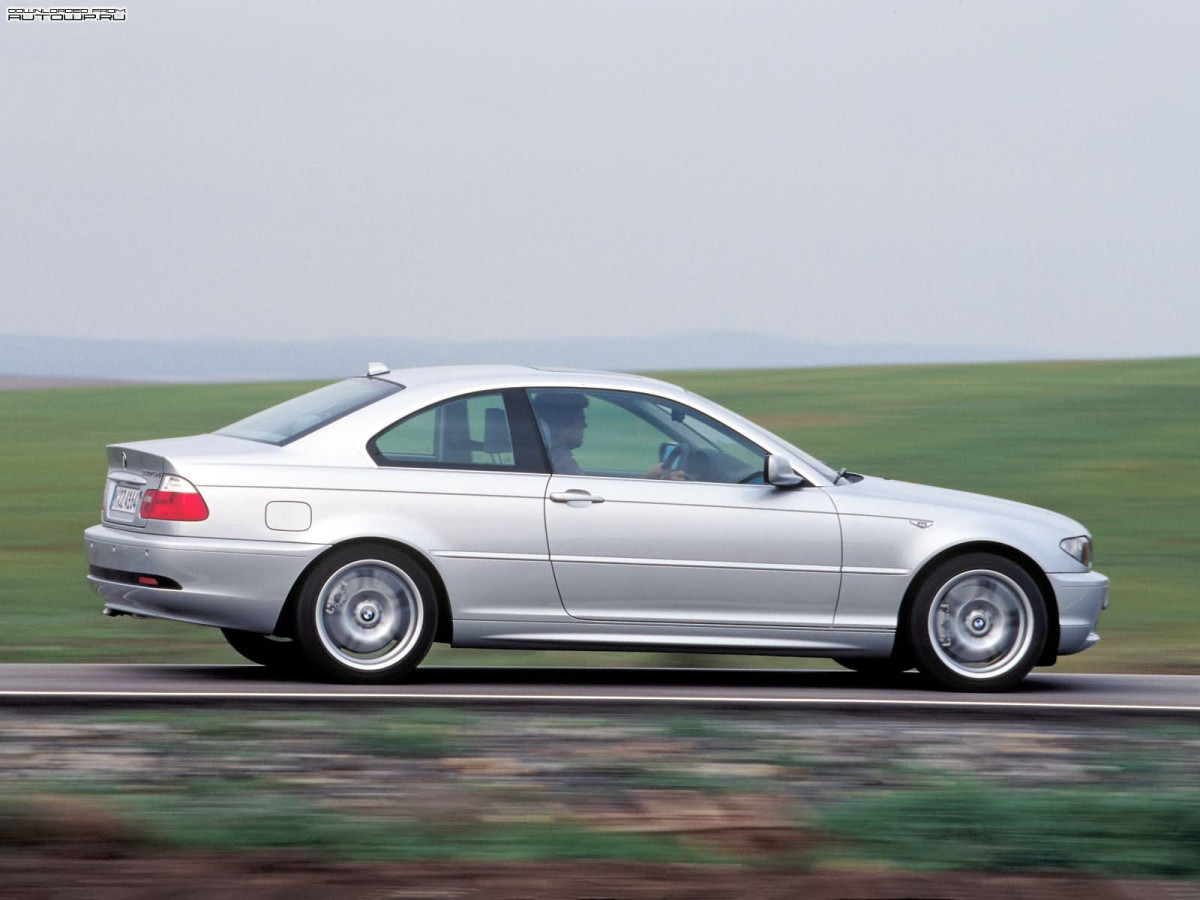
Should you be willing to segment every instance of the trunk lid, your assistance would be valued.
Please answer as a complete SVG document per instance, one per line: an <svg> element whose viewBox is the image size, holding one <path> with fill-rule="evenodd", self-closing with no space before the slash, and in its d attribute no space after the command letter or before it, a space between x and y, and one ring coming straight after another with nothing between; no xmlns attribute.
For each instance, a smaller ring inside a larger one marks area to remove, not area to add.
<svg viewBox="0 0 1200 900"><path fill-rule="evenodd" d="M140 514L142 500L147 490L159 490L164 474L176 474L187 479L187 461L206 463L244 461L250 456L278 453L279 448L236 438L207 434L186 437L115 444L107 447L108 468L101 508L101 519L104 523L140 528L146 527L147 522Z"/></svg>

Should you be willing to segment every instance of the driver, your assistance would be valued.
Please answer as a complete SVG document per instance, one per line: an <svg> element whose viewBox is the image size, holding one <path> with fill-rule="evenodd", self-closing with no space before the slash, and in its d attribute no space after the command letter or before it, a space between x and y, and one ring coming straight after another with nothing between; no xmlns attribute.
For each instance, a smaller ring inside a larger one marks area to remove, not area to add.
<svg viewBox="0 0 1200 900"><path fill-rule="evenodd" d="M551 392L536 397L535 406L538 417L546 428L551 468L555 474L580 475L585 474L572 454L583 444L583 433L588 424L584 410L590 402L584 394L575 392ZM685 476L683 469L664 469L661 461L642 477L656 479L684 480Z"/></svg>
<svg viewBox="0 0 1200 900"><path fill-rule="evenodd" d="M584 409L588 404L588 398L579 392L545 393L537 398L536 410L548 433L549 454L552 471L557 474L582 475L582 471L572 452L579 448L583 441L583 432L587 424Z"/></svg>

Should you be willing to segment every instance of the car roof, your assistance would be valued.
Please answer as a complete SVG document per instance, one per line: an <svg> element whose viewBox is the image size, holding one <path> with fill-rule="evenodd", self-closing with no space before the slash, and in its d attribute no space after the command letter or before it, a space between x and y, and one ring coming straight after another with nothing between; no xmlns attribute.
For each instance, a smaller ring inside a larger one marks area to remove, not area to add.
<svg viewBox="0 0 1200 900"><path fill-rule="evenodd" d="M478 364L398 368L378 377L411 388L451 386L464 390L506 386L548 386L561 385L591 387L658 389L679 391L678 387L665 382L637 375L588 369L492 364Z"/></svg>

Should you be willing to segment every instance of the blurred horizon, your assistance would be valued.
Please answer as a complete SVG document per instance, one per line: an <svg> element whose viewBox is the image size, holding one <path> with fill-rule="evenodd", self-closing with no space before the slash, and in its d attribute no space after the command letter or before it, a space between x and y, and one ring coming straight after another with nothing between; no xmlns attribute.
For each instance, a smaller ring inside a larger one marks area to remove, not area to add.
<svg viewBox="0 0 1200 900"><path fill-rule="evenodd" d="M381 361L392 367L487 363L637 371L684 371L871 366L1185 358L1187 354L1050 354L1029 349L1007 349L984 345L831 343L796 340L759 333L696 332L670 337L600 338L577 336L548 340L442 341L371 337L307 341L231 340L105 340L33 335L0 335L0 377L10 382L46 380L184 382L223 382L343 378L361 371L368 361Z"/></svg>

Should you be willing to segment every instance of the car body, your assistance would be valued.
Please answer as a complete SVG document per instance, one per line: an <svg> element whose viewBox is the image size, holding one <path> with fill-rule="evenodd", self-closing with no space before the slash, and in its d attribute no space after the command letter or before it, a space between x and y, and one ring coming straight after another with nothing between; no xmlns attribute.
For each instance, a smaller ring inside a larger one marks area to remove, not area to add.
<svg viewBox="0 0 1200 900"><path fill-rule="evenodd" d="M110 613L157 617L222 628L234 647L256 662L313 669L331 678L355 681L399 680L416 666L434 640L481 648L630 649L832 657L860 671L889 672L916 666L944 687L973 690L1009 688L1034 667L1092 646L1109 581L1091 569L1090 536L1080 523L1047 510L989 497L833 470L780 437L678 386L639 376L512 366L431 367L396 370L371 363L367 375L329 385L211 434L110 445L101 523L86 530L89 576Z"/></svg>

